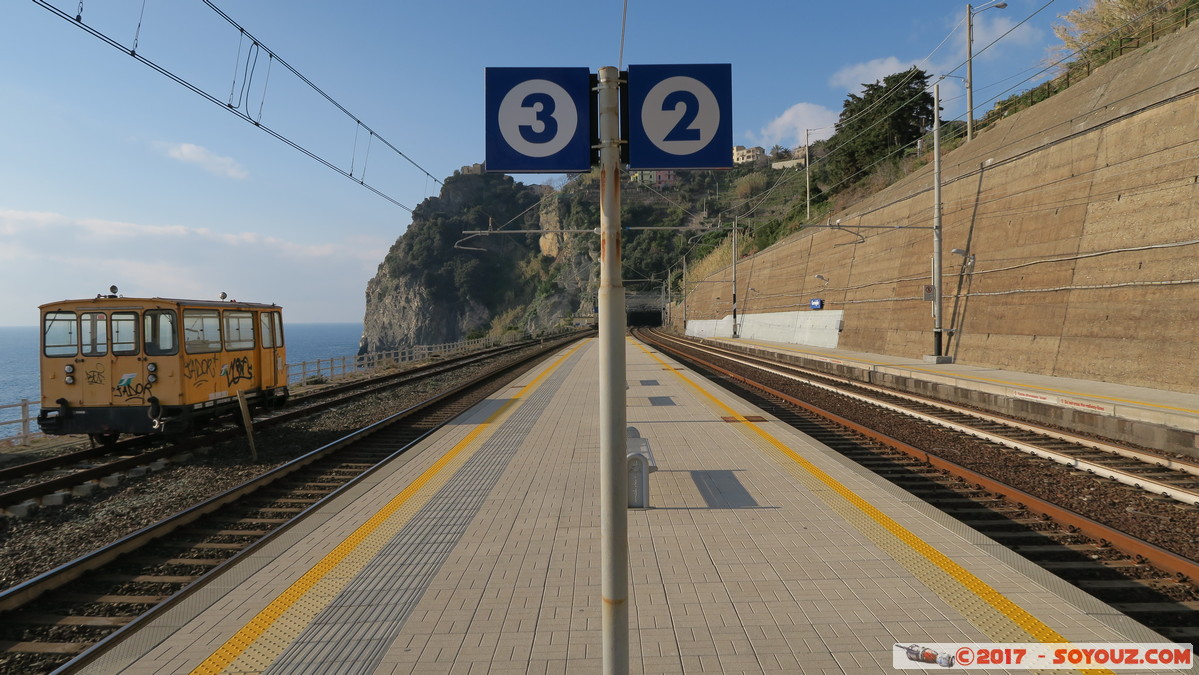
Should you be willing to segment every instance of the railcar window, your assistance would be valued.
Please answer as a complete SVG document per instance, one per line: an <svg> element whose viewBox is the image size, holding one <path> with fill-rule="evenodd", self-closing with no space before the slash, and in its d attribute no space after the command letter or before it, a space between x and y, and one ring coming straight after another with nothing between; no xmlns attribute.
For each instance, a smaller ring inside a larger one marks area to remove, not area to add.
<svg viewBox="0 0 1199 675"><path fill-rule="evenodd" d="M83 355L87 357L105 356L108 352L108 337L107 316L102 313L81 313L80 318L80 332Z"/></svg>
<svg viewBox="0 0 1199 675"><path fill-rule="evenodd" d="M252 312L239 310L224 310L225 329L224 333L225 343L225 349L231 351L253 349L255 345L254 334L254 317Z"/></svg>
<svg viewBox="0 0 1199 675"><path fill-rule="evenodd" d="M272 312L275 328L275 343L277 347L281 347L285 345L283 326L280 312Z"/></svg>
<svg viewBox="0 0 1199 675"><path fill-rule="evenodd" d="M136 355L139 351L138 336L137 336L138 314L130 312L114 312L111 317L112 341L112 350L114 355Z"/></svg>
<svg viewBox="0 0 1199 675"><path fill-rule="evenodd" d="M74 312L51 311L45 314L43 322L43 332L44 354L48 357L75 357L78 351L77 334L77 319Z"/></svg>
<svg viewBox="0 0 1199 675"><path fill-rule="evenodd" d="M218 310L212 309L185 309L183 315L185 342L185 349L190 354L208 353L219 352L221 348L220 319Z"/></svg>
<svg viewBox="0 0 1199 675"><path fill-rule="evenodd" d="M147 310L143 317L144 349L146 354L150 356L165 356L178 354L179 344L176 313L172 310Z"/></svg>
<svg viewBox="0 0 1199 675"><path fill-rule="evenodd" d="M260 340L262 348L269 349L276 347L275 342L271 313L267 312L261 312L259 316L260 320Z"/></svg>

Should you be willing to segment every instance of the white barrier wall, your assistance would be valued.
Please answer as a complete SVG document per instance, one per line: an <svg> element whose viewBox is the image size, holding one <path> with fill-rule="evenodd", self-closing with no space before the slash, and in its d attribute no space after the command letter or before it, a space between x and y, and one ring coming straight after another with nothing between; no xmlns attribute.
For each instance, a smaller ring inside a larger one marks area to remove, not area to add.
<svg viewBox="0 0 1199 675"><path fill-rule="evenodd" d="M743 315L738 317L738 334L740 338L833 348L838 346L839 336L843 323L843 310L821 310L817 311L787 312ZM732 337L732 316L728 315L719 320L692 320L687 322L686 335L696 337Z"/></svg>

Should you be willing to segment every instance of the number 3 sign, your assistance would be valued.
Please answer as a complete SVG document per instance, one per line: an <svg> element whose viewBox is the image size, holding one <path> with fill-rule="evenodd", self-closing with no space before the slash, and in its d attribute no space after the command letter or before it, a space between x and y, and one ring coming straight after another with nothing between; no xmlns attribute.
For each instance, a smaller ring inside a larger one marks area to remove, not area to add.
<svg viewBox="0 0 1199 675"><path fill-rule="evenodd" d="M731 70L730 64L708 64L704 65L630 65L628 73L629 111L629 169L712 169L732 167Z"/></svg>
<svg viewBox="0 0 1199 675"><path fill-rule="evenodd" d="M490 172L581 172L590 170L590 76L587 68L486 68L486 169Z"/></svg>

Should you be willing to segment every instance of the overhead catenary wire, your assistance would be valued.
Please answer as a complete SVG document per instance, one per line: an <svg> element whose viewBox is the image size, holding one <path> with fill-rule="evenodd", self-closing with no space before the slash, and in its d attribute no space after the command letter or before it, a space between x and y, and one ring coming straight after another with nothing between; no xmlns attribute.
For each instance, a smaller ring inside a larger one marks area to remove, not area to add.
<svg viewBox="0 0 1199 675"><path fill-rule="evenodd" d="M322 89L259 41L243 27L218 7L210 0L203 0L204 4L209 7L232 26L243 32L275 58L282 66L286 68L305 84L324 98L345 115L356 122L360 122L358 118ZM432 175L423 167L368 126L363 124L365 128L377 137L398 155L427 176L439 184L443 184L441 180ZM43 0L34 0L39 3Z"/></svg>
<svg viewBox="0 0 1199 675"><path fill-rule="evenodd" d="M31 0L36 4L78 27L108 45L125 53L164 76L221 108L241 118L303 154L332 170L350 179L387 201L411 213L413 209L381 189L356 177L333 161L321 155L260 121L265 98L265 94L256 119L244 109L244 94L249 91L250 69L243 78L243 87L235 106L232 99L237 92L237 80L236 75L228 101L223 101L200 86L139 53L106 33L86 23L82 18L83 2L79 3L77 14L72 16L47 0ZM270 57L269 63L278 62L344 114L357 123L361 123L357 117L264 45L209 0L204 0L205 4L227 21L251 42L251 47L267 52ZM396 154L438 184L442 182L384 138L379 137L380 141ZM244 41L239 43L238 60L235 66L235 74L240 65ZM379 135L363 123L362 127L371 132L372 138ZM246 50L247 68L249 69L250 50Z"/></svg>

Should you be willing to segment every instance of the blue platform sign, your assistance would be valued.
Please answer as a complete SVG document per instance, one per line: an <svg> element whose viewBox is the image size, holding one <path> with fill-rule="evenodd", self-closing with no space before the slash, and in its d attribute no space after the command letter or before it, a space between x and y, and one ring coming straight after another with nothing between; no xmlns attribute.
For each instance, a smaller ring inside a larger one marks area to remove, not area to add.
<svg viewBox="0 0 1199 675"><path fill-rule="evenodd" d="M691 65L629 65L628 76L629 108L629 168L634 170L651 169L726 169L732 167L731 64L695 64Z"/></svg>
<svg viewBox="0 0 1199 675"><path fill-rule="evenodd" d="M587 68L573 68L485 68L486 152L485 167L488 172L522 173L588 172L591 165L590 74Z"/></svg>

